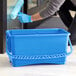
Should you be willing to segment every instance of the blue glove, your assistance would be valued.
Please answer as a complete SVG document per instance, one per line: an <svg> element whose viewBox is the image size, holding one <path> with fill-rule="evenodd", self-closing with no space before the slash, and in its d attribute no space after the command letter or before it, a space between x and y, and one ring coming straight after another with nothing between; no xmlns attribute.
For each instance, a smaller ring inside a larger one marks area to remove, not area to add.
<svg viewBox="0 0 76 76"><path fill-rule="evenodd" d="M18 17L19 21L22 23L28 23L32 22L31 17L30 15L25 14L21 12L19 12Z"/></svg>

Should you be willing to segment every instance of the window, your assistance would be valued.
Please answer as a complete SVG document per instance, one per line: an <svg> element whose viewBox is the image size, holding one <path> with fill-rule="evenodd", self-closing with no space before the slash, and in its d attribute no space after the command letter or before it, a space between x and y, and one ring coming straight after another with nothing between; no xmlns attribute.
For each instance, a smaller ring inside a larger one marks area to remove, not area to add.
<svg viewBox="0 0 76 76"><path fill-rule="evenodd" d="M18 20L19 19L11 20L10 18L10 14L11 12L18 0L7 0L7 29L17 29L22 28Z"/></svg>
<svg viewBox="0 0 76 76"><path fill-rule="evenodd" d="M28 0L28 9L30 9L37 6L37 0Z"/></svg>

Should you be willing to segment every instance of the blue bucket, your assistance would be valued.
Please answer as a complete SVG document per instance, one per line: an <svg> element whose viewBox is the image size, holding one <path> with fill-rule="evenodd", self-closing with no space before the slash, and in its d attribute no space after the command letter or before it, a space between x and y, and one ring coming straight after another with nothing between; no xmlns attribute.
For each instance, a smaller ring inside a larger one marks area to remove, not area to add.
<svg viewBox="0 0 76 76"><path fill-rule="evenodd" d="M27 65L36 64L41 64L45 63L54 64L65 64L66 59L67 55L71 54L72 52L72 47L69 37L70 33L64 30L64 29L55 28L53 29L34 29L18 30L7 30L6 33L6 44L7 46L6 51L13 66L16 67ZM68 42L69 42L71 47L71 50L68 54L67 52Z"/></svg>

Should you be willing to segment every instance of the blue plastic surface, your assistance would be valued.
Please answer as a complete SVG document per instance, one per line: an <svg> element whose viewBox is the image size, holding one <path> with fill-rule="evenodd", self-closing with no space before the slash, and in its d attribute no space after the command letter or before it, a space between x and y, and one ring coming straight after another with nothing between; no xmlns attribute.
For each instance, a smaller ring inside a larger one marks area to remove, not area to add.
<svg viewBox="0 0 76 76"><path fill-rule="evenodd" d="M66 59L68 52L67 54L67 49L69 37L70 33L66 31L63 29L53 28L55 29L35 29L19 30L8 30L6 33L6 42L7 48L6 50L10 60L13 66L15 67L27 65L34 64L46 63L55 64L65 64Z"/></svg>
<svg viewBox="0 0 76 76"><path fill-rule="evenodd" d="M20 11L24 3L24 0L18 0L15 6L10 15L11 20L12 19L15 19L18 15L18 14Z"/></svg>

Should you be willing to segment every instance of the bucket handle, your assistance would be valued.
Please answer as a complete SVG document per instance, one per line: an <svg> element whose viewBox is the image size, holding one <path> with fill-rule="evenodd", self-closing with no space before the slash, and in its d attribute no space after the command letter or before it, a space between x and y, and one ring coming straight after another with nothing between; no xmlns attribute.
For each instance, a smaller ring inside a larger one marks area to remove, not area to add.
<svg viewBox="0 0 76 76"><path fill-rule="evenodd" d="M70 48L70 52L67 53L67 55L70 55L72 53L73 49L72 44L70 38L68 40Z"/></svg>

